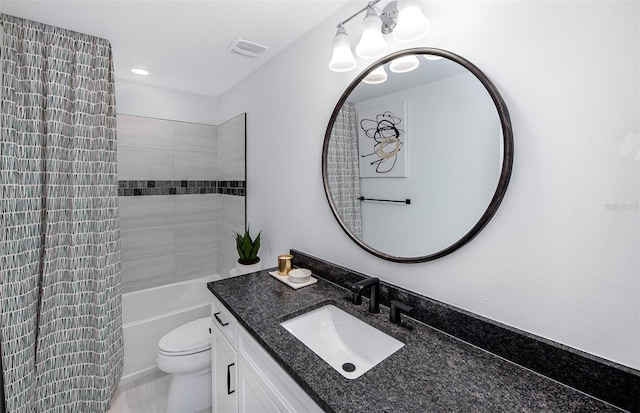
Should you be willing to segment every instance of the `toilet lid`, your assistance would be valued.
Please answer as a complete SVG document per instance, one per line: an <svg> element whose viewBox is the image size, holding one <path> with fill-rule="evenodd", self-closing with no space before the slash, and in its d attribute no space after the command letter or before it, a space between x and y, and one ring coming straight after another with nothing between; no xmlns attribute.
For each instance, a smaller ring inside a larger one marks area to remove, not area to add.
<svg viewBox="0 0 640 413"><path fill-rule="evenodd" d="M163 336L160 340L158 346L160 351L166 354L191 354L206 350L211 347L211 337L209 332L210 324L210 319L206 317L185 324L176 328Z"/></svg>

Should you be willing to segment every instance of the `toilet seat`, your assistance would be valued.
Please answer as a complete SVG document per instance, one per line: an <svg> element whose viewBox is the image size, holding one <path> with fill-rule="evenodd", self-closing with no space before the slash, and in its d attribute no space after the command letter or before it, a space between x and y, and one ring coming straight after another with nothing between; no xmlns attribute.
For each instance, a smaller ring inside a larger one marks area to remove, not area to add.
<svg viewBox="0 0 640 413"><path fill-rule="evenodd" d="M199 353L211 349L211 338L209 330L210 326L210 318L206 317L192 321L176 328L163 336L160 340L158 346L158 352L163 355L170 356L182 356Z"/></svg>

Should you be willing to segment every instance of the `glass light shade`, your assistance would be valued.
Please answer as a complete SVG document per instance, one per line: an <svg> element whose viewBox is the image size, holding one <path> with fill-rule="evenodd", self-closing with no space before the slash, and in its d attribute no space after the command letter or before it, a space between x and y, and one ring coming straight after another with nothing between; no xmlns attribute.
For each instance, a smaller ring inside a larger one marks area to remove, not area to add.
<svg viewBox="0 0 640 413"><path fill-rule="evenodd" d="M346 72L356 68L356 61L352 53L351 48L350 40L344 28L340 26L333 41L333 51L329 66L330 70L337 72Z"/></svg>
<svg viewBox="0 0 640 413"><path fill-rule="evenodd" d="M386 81L388 76L383 66L379 66L365 77L363 80L364 83L373 84L378 84L382 83Z"/></svg>
<svg viewBox="0 0 640 413"><path fill-rule="evenodd" d="M383 56L387 50L387 44L383 37L381 30L382 22L380 18L372 8L369 8L363 21L362 26L362 32L361 37L356 47L356 53L361 57L367 59L377 58Z"/></svg>
<svg viewBox="0 0 640 413"><path fill-rule="evenodd" d="M390 63L389 68L392 72L397 73L404 73L409 72L416 69L419 65L419 61L415 55L408 55L395 59Z"/></svg>
<svg viewBox="0 0 640 413"><path fill-rule="evenodd" d="M423 55L425 59L434 61L439 60L440 60L444 57L436 55L425 54Z"/></svg>
<svg viewBox="0 0 640 413"><path fill-rule="evenodd" d="M398 9L398 13L397 24L393 32L394 39L399 42L408 42L416 40L427 34L431 25L430 21L425 17L421 7L420 0L400 0L397 5Z"/></svg>

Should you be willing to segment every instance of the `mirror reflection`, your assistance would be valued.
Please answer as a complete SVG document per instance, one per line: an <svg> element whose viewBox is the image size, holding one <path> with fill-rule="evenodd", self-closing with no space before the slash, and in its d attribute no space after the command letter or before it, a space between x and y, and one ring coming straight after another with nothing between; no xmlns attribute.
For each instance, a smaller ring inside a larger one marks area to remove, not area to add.
<svg viewBox="0 0 640 413"><path fill-rule="evenodd" d="M435 49L420 49L395 54L382 60L363 73L347 90L336 107L327 131L323 156L323 175L328 198L334 214L347 234L362 247L383 258L401 262L420 262L440 257L466 243L486 224L497 207L506 188L511 167L511 132L506 108L494 87L477 68L458 56Z"/></svg>

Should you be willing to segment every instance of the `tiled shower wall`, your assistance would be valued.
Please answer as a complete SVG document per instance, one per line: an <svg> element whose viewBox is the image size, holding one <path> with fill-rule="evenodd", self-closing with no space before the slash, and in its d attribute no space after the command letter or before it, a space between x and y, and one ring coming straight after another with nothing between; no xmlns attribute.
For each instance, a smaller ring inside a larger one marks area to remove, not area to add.
<svg viewBox="0 0 640 413"><path fill-rule="evenodd" d="M244 114L220 126L197 124L118 114L118 164L120 219L122 246L122 271L123 293L215 274L226 276L232 266L234 246L225 232L240 230L244 227L245 194L244 183ZM220 171L220 164L230 171Z"/></svg>
<svg viewBox="0 0 640 413"><path fill-rule="evenodd" d="M221 192L217 196L217 231L218 245L217 252L218 274L224 277L228 276L230 270L234 267L238 257L235 245L234 232L243 233L246 218L245 195L245 145L246 115L242 114L218 126L217 131L217 166L218 180L225 184L229 183L233 186L237 181L242 183L242 196L233 193L233 189Z"/></svg>

